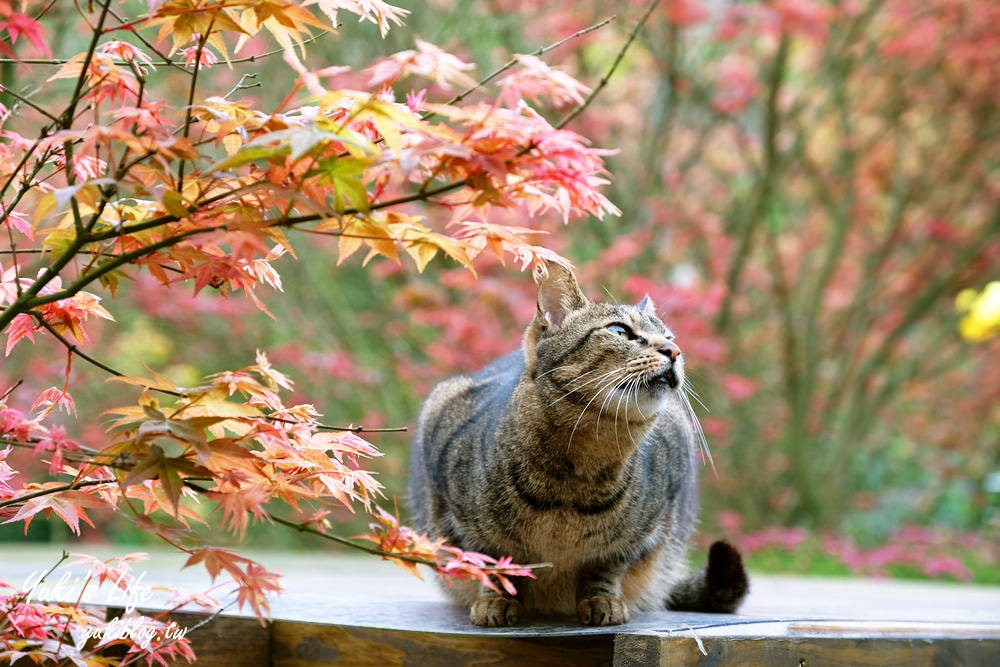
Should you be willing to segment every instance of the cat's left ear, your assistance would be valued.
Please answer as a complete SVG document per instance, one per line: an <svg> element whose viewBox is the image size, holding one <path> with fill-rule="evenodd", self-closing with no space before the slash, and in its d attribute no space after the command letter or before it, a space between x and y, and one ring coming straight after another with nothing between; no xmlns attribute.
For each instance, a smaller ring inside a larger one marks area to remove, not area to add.
<svg viewBox="0 0 1000 667"><path fill-rule="evenodd" d="M636 306L639 311L645 315L655 315L655 307L650 297L647 293L640 302Z"/></svg>
<svg viewBox="0 0 1000 667"><path fill-rule="evenodd" d="M554 329L559 328L570 313L585 307L590 303L580 288L572 268L554 262L550 262L545 265L545 272L538 277L539 286L537 301L538 316L545 325Z"/></svg>

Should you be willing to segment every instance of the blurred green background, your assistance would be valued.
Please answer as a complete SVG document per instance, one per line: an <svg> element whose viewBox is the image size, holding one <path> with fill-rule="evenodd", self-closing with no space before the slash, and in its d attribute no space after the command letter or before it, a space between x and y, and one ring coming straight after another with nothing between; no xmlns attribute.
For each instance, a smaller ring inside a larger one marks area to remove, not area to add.
<svg viewBox="0 0 1000 667"><path fill-rule="evenodd" d="M605 192L623 212L621 219L534 222L546 244L572 260L590 297L636 300L649 293L685 351L716 466L703 468L701 543L725 534L749 552L751 567L773 571L937 577L1000 583L1000 376L997 339L971 342L961 338L955 296L1000 278L1000 18L992 2L685 2L662 2L608 86L572 127L601 147L620 149L607 160L611 181ZM104 301L118 325L94 327L89 352L129 375L143 375L145 365L185 386L212 372L249 365L257 348L296 381L296 398L317 405L327 423L411 427L424 397L438 379L477 367L514 348L535 307L531 275L486 259L478 263L479 281L449 261L436 260L423 272L379 258L364 268L358 255L337 266L335 244L292 235L298 258L277 261L284 293L259 293L275 317L270 319L239 294L226 298L208 289L194 297L186 286L167 292L143 276ZM397 1L413 13L383 41L375 27L344 14L341 30L310 44L306 63L314 68L345 64L357 68L424 38L474 63L482 76L516 53L529 53L617 13L617 21L546 54L545 59L593 87L608 67L646 3L585 1L566 5L525 0ZM278 57L208 70L201 91L221 94L248 72L265 85L239 92L269 110L285 95L291 72ZM23 377L25 399L60 381L65 360L56 343L19 346L0 370L0 387ZM386 507L398 502L405 515L406 434L372 434L371 441L387 455L371 463L386 491ZM132 402L133 394L76 361L74 397L81 415ZM59 40L57 57L85 49L72 6L59 4L44 23ZM257 547L329 548L280 526L256 525L247 540ZM83 538L141 545L148 536L114 518ZM4 84L19 89L49 75L46 66L3 66ZM70 537L61 523L35 521L26 539L58 540ZM101 443L102 431L62 416L71 431L88 444ZM183 81L162 67L150 77L182 98ZM396 85L397 98L430 84L414 78ZM25 540L20 526L0 526L0 540ZM345 512L341 534L357 534L364 526ZM509 224L529 224L522 212L504 211L497 218ZM453 92L431 86L428 99L444 101ZM349 73L342 85L361 87L365 79ZM273 47L251 41L247 54ZM554 121L566 110L540 109ZM477 98L496 96L490 85Z"/></svg>

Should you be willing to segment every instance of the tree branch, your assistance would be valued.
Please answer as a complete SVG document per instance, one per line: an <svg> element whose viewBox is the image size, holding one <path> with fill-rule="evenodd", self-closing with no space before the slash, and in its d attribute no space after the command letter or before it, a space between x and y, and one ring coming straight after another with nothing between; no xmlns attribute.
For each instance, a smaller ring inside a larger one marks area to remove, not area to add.
<svg viewBox="0 0 1000 667"><path fill-rule="evenodd" d="M661 0L652 0L645 12L629 34L627 40L619 51L606 73L588 96L564 117L555 127L563 128L589 106L607 84L642 27Z"/></svg>
<svg viewBox="0 0 1000 667"><path fill-rule="evenodd" d="M43 327L65 346L67 351L78 356L85 361L116 377L124 377L124 374L80 350L78 346L70 341L45 320L42 313L33 310L28 313ZM369 428L361 426L335 426L324 424L308 424L320 430L361 433L382 432L405 432L407 427L391 427ZM264 418L270 421L286 424L295 425L304 423L265 415ZM149 388L155 391L176 397L183 397L182 392L159 388Z"/></svg>
<svg viewBox="0 0 1000 667"><path fill-rule="evenodd" d="M35 498L75 489L105 484L118 484L117 480L85 480L68 483L60 486L42 489L32 492L16 496L4 501L0 501L0 508L16 504L22 503Z"/></svg>
<svg viewBox="0 0 1000 667"><path fill-rule="evenodd" d="M504 72L515 66L518 62L517 58L513 58L497 68L480 80L473 86L457 94L447 101L445 105L451 105L459 102L469 95L485 85ZM537 49L529 55L540 56L576 38L599 29L617 19L617 15L611 15L603 20L579 31L552 44ZM421 120L426 120L438 114L427 112L421 116Z"/></svg>

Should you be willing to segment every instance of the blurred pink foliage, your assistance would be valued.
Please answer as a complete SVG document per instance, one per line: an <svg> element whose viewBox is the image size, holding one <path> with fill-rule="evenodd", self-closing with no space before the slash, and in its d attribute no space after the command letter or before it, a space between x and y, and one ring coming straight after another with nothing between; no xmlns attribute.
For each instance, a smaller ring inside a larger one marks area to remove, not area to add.
<svg viewBox="0 0 1000 667"><path fill-rule="evenodd" d="M717 514L715 521L726 537L752 559L756 554L772 550L792 554L802 549L806 543L814 543L820 551L845 566L850 573L861 576L882 577L889 576L892 566L914 568L927 578L947 578L963 581L972 580L973 572L961 556L973 556L983 563L996 562L1000 555L1000 546L978 532L955 530L940 526L933 527L908 524L899 525L887 536L881 545L865 547L859 545L854 537L832 531L823 531L817 534L801 526L771 526L747 532L743 532L743 518L737 511L727 510Z"/></svg>

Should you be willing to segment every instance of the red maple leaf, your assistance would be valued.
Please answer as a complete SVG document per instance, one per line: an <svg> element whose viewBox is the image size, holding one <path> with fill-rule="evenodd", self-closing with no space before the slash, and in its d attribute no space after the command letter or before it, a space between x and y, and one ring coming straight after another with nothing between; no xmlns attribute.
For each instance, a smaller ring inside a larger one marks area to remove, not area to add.
<svg viewBox="0 0 1000 667"><path fill-rule="evenodd" d="M10 43L14 44L20 36L26 37L31 43L48 57L53 57L51 52L43 37L44 30L38 21L17 12L12 12L4 20L0 20L0 31L6 30L10 36ZM13 57L18 57L8 48L2 48Z"/></svg>

